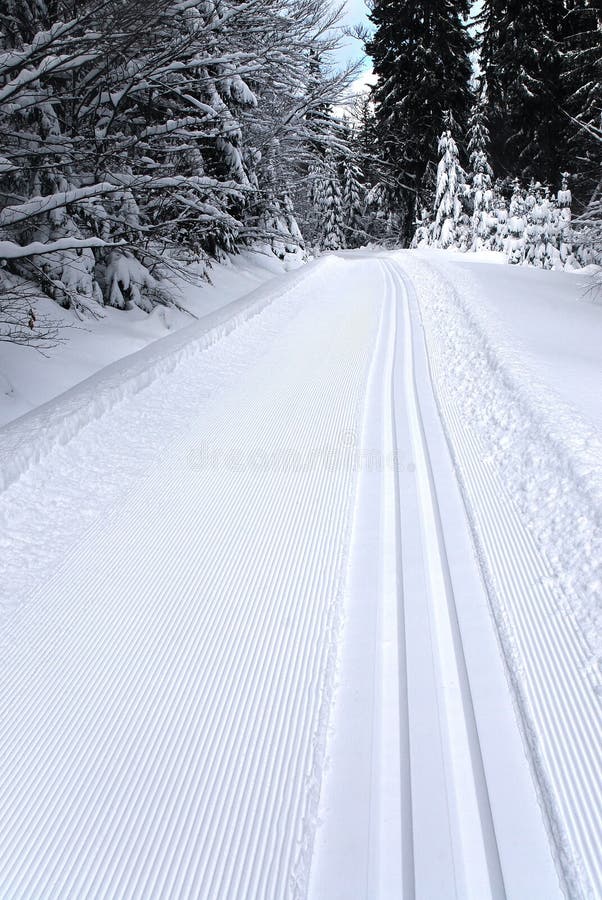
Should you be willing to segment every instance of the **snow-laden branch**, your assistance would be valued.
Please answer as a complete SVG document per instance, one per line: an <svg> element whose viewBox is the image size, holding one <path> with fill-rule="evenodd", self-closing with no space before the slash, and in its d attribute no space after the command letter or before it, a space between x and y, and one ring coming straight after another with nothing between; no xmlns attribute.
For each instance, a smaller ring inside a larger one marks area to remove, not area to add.
<svg viewBox="0 0 602 900"><path fill-rule="evenodd" d="M0 260L5 260L23 258L51 253L59 251L100 248L114 248L120 244L110 243L96 237L83 239L71 238L64 238L49 242L42 242L38 241L22 246L10 241L0 241Z"/></svg>
<svg viewBox="0 0 602 900"><path fill-rule="evenodd" d="M7 206L0 213L0 227L12 226L31 218L65 206L69 204L105 194L115 193L124 187L108 182L103 182L87 187L83 187L61 192L46 196L37 196L17 206Z"/></svg>
<svg viewBox="0 0 602 900"><path fill-rule="evenodd" d="M93 60L98 55L94 52L86 54L64 54L57 56L47 56L37 65L30 69L24 69L3 87L0 91L0 103L4 103L19 92L33 84L45 75L81 68L85 63Z"/></svg>
<svg viewBox="0 0 602 900"><path fill-rule="evenodd" d="M130 175L122 173L104 176L109 179L93 185L60 192L46 196L38 196L17 206L7 206L0 213L0 227L14 226L26 220L62 207L96 197L113 194L127 188L141 190L145 188L149 190L178 189L185 187L201 190L217 190L227 192L238 192L250 189L235 182L220 182L216 179L203 176L170 176L156 177L149 175Z"/></svg>
<svg viewBox="0 0 602 900"><path fill-rule="evenodd" d="M36 34L32 42L19 49L13 49L0 52L0 77L6 78L13 69L22 69L37 55L44 51L55 42L69 34L78 23L75 19L66 23L58 22L47 31Z"/></svg>

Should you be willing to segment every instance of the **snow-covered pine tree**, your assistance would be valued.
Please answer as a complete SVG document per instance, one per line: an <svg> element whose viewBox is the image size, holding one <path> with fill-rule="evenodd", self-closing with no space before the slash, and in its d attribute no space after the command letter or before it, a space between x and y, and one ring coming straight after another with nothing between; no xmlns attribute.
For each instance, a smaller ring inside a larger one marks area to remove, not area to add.
<svg viewBox="0 0 602 900"><path fill-rule="evenodd" d="M545 254L544 267L550 269L562 269L564 264L561 253L562 229L560 211L556 197L551 197L549 200L547 221L544 232L545 236Z"/></svg>
<svg viewBox="0 0 602 900"><path fill-rule="evenodd" d="M558 240L557 242L560 264L569 269L578 268L578 263L573 254L571 220L572 222L572 194L569 184L570 177L568 172L563 172L561 186L557 194L556 200L557 202L558 222L557 226L558 234Z"/></svg>
<svg viewBox="0 0 602 900"><path fill-rule="evenodd" d="M560 213L560 219L566 226L570 226L572 214L571 212L572 200L572 193L569 186L569 179L570 177L568 172L563 172L561 186L557 193L557 202Z"/></svg>
<svg viewBox="0 0 602 900"><path fill-rule="evenodd" d="M340 183L336 165L331 155L328 154L325 163L325 169L321 182L323 193L320 202L322 217L320 240L320 249L335 251L345 247L342 197Z"/></svg>
<svg viewBox="0 0 602 900"><path fill-rule="evenodd" d="M540 268L543 267L546 254L546 241L545 226L548 214L542 185L532 179L530 183L525 201L526 211L526 225L524 235L524 250L523 263Z"/></svg>
<svg viewBox="0 0 602 900"><path fill-rule="evenodd" d="M344 160L342 167L343 171L342 178L342 213L346 244L349 247L357 247L363 243L360 231L363 208L362 201L363 187L361 183L361 174L358 168L349 160Z"/></svg>
<svg viewBox="0 0 602 900"><path fill-rule="evenodd" d="M433 231L434 242L438 247L446 248L454 245L457 237L458 225L462 212L461 192L465 181L464 173L459 163L457 146L450 130L442 132L438 145L440 159L437 171L437 184L434 205L435 217Z"/></svg>
<svg viewBox="0 0 602 900"><path fill-rule="evenodd" d="M512 196L510 202L508 224L508 240L506 250L508 261L512 264L520 264L524 261L525 243L526 213L526 206L519 179L515 178Z"/></svg>
<svg viewBox="0 0 602 900"><path fill-rule="evenodd" d="M494 174L489 161L489 146L490 142L489 131L487 124L487 118L486 105L481 97L473 104L468 124L468 142L467 149L469 160L469 170L472 175L481 169L492 179Z"/></svg>
<svg viewBox="0 0 602 900"><path fill-rule="evenodd" d="M492 212L491 229L489 243L489 248L498 252L504 252L507 250L508 230L508 204L498 185L494 192L494 198Z"/></svg>
<svg viewBox="0 0 602 900"><path fill-rule="evenodd" d="M367 52L373 57L373 67L378 79L373 94L379 133L379 147L384 159L395 172L399 193L405 207L401 236L406 244L410 243L418 206L430 201L425 181L429 166L437 163L436 149L438 138L444 128L444 111L450 110L461 132L465 129L470 103L469 91L471 39L466 26L469 10L468 0L419 0L409 3L404 0L374 0L370 17L375 26L374 35L367 44Z"/></svg>
<svg viewBox="0 0 602 900"><path fill-rule="evenodd" d="M484 102L479 98L475 103L471 112L468 129L469 178L471 187L473 205L471 249L477 250L484 246L487 238L488 227L485 222L485 217L491 208L492 198L492 182L493 172L490 165L488 156L489 136L486 120L486 112Z"/></svg>
<svg viewBox="0 0 602 900"><path fill-rule="evenodd" d="M415 233L410 247L415 248L425 247L430 246L432 234L432 222L431 215L427 209L423 207L419 210L419 215L415 223Z"/></svg>

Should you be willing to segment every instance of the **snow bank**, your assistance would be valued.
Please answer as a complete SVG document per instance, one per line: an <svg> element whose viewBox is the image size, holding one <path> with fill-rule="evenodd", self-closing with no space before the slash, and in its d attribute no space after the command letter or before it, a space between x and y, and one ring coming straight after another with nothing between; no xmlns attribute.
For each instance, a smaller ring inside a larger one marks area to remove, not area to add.
<svg viewBox="0 0 602 900"><path fill-rule="evenodd" d="M61 395L0 430L0 490L4 490L55 446L66 444L84 427L92 421L99 419L117 404L134 395L172 371L179 365L217 342L244 322L255 316L274 300L286 294L309 275L316 267L330 264L327 258L281 277L274 286L263 286L204 317L193 325L166 336L139 351L113 363Z"/></svg>
<svg viewBox="0 0 602 900"><path fill-rule="evenodd" d="M602 650L602 587L600 567L602 554L602 437L599 431L545 382L534 364L530 362L491 303L485 302L483 286L467 271L427 252L422 259L414 252L403 256L403 264L414 280L429 341L436 342L450 377L446 387L453 394L488 452L487 464L495 468L539 547L548 560L566 600L567 612L575 617L591 649L597 657ZM515 288L525 305L530 297L521 293L525 285L516 271ZM567 359L557 357L555 377L560 378ZM543 273L547 279L566 278L562 273ZM536 300L545 306L546 296L543 292ZM583 390L589 389L589 382L583 381ZM579 347L571 348L578 356Z"/></svg>
<svg viewBox="0 0 602 900"><path fill-rule="evenodd" d="M246 251L208 269L204 266L189 265L189 280L171 284L177 305L157 306L149 315L141 309L120 310L98 305L92 298L88 299L89 314L82 314L62 307L48 298L37 299L34 304L38 319L56 322L62 343L39 354L29 347L4 342L0 344L0 427L59 395L106 366L181 328L189 327L191 323L237 299L284 272L301 264L298 257L283 262L270 255ZM76 268L70 266L67 273L72 281L78 276L79 267L84 260L82 255Z"/></svg>

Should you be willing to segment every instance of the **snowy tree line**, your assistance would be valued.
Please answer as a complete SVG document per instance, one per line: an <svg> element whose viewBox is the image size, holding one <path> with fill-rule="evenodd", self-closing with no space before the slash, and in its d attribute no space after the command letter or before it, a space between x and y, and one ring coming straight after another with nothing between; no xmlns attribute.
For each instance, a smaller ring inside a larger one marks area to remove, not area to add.
<svg viewBox="0 0 602 900"><path fill-rule="evenodd" d="M371 17L375 30L366 42L378 81L362 113L357 151L367 195L378 198L379 215L368 226L377 239L384 237L405 244L428 241L444 246L504 248L513 260L533 261L552 258L551 244L561 256L578 263L600 257L602 181L601 125L602 105L602 14L595 0L484 0L472 21L470 0L373 0ZM571 238L567 239L568 190L574 210ZM376 152L373 158L365 158L366 135ZM570 171L570 184L562 181Z"/></svg>
<svg viewBox="0 0 602 900"><path fill-rule="evenodd" d="M214 258L250 243L267 242L279 255L302 246L306 199L312 188L315 168L338 143L336 129L323 127L331 105L339 101L351 73L333 71L328 58L340 39L334 29L338 12L316 0L0 0L0 279L5 322L3 337L27 340L33 328L29 294L42 291L63 306L81 310L103 303L122 308L172 302L168 271L182 261Z"/></svg>
<svg viewBox="0 0 602 900"><path fill-rule="evenodd" d="M449 128L442 134L438 144L440 159L437 171L436 191L432 210L422 209L412 243L414 247L434 246L442 248L454 247L464 251L485 249L504 253L511 264L526 264L549 269L574 269L600 262L600 235L594 236L581 220L576 226L572 223L572 193L569 186L569 173L562 173L561 188L553 195L548 187L532 179L527 187L523 187L519 178L493 181L493 172L487 154L487 130L484 125L481 110L477 109L471 120L469 169L466 173L460 164L458 146Z"/></svg>
<svg viewBox="0 0 602 900"><path fill-rule="evenodd" d="M371 0L374 34L364 35L378 81L370 97L360 96L350 117L334 114L353 72L334 70L330 59L340 40L336 9L321 0L0 0L0 340L52 339L52 326L35 316L35 297L43 294L76 311L136 305L144 309L173 302L169 273L187 261L206 261L247 246L265 245L281 257L304 247L331 250L373 243L410 245L410 241L462 247L504 249L512 261L575 265L599 257L602 184L600 175L601 15L593 0L483 0L477 24L470 22L470 0Z"/></svg>

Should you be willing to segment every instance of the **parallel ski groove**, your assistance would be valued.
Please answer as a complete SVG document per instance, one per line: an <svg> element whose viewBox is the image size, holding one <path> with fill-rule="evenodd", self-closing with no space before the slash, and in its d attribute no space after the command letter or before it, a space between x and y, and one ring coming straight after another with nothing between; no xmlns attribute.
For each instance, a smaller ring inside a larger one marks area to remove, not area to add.
<svg viewBox="0 0 602 900"><path fill-rule="evenodd" d="M569 895L577 897L602 894L602 874L598 843L602 834L602 757L602 724L596 699L586 673L588 658L582 636L564 611L563 599L550 584L550 566L538 549L503 486L484 462L486 455L473 428L462 418L455 399L449 390L436 342L430 341L429 355L437 396L475 527L498 599L518 651L522 687L519 701L534 759L534 770L549 820L549 825L561 872Z"/></svg>
<svg viewBox="0 0 602 900"><path fill-rule="evenodd" d="M462 497L437 409L414 294L399 268L385 257L380 262L385 278L383 326L389 339L378 343L365 418L384 455L395 452L396 466L362 478L355 526L356 558L350 572L341 654L341 685L335 698L331 775L326 775L321 811L325 826L318 834L310 897L320 900L356 898L469 897L503 900L506 896L559 896L558 880L512 706ZM510 786L516 785L521 804L512 804ZM349 781L356 783L356 795L347 795Z"/></svg>
<svg viewBox="0 0 602 900"><path fill-rule="evenodd" d="M426 595L406 598L406 603L425 603L428 613L433 667L439 672L435 700L439 709L439 736L441 743L441 759L444 767L449 817L449 841L453 871L449 872L449 890L454 885L459 897L464 893L503 898L505 894L472 700L457 620L457 616L429 451L423 421L416 372L414 326L407 286L398 269L390 263L385 263L390 269L396 289L395 297L400 319L400 340L399 379L404 388L397 405L407 420L405 425L415 465L416 481L415 487L420 513L421 552L424 569L423 581ZM418 882L416 888L418 895L426 889ZM412 634L406 631L406 640L412 640Z"/></svg>
<svg viewBox="0 0 602 900"><path fill-rule="evenodd" d="M387 461L379 475L380 494L378 531L379 541L377 559L373 562L379 571L375 609L372 723L370 773L371 780L365 897L401 896L410 900L414 895L415 882L414 871L410 756L410 729L407 692L407 672L404 633L404 601L402 589L398 470L394 462L397 450L395 389L398 316L394 281L389 267L381 262L380 267L384 277L383 339L379 344L381 359L378 366L380 382L370 400L383 408L380 414L381 433L377 441L379 450Z"/></svg>

